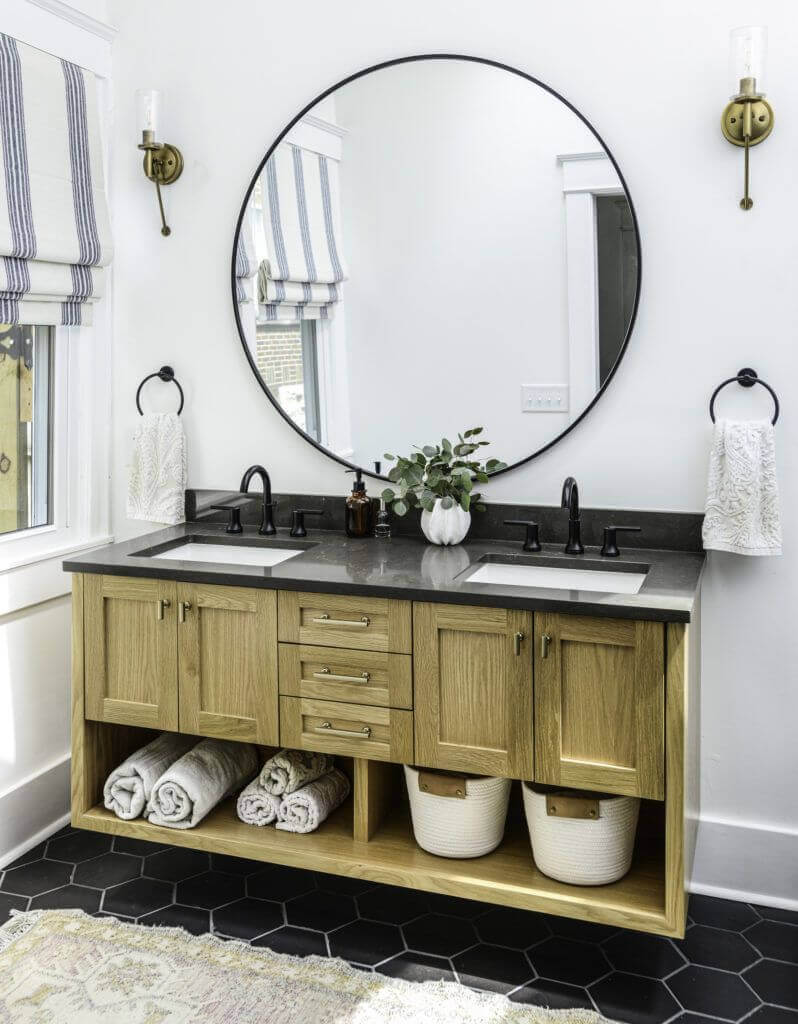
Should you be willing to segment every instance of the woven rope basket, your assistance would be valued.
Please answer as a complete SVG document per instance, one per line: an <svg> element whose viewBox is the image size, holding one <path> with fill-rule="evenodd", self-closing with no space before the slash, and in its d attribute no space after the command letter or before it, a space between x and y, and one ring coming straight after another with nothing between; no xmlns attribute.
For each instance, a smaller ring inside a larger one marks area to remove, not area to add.
<svg viewBox="0 0 798 1024"><path fill-rule="evenodd" d="M404 768L408 792L414 833L418 845L429 853L451 858L470 858L482 856L492 851L501 843L504 833L511 783L510 779L487 777L470 777L449 773L418 770L406 764ZM446 790L450 795L439 795ZM430 792L433 787L439 792Z"/></svg>
<svg viewBox="0 0 798 1024"><path fill-rule="evenodd" d="M631 866L640 802L638 798L556 790L551 787L538 787L525 782L522 787L524 805L535 864L542 873L556 880L579 885L601 885L616 881L625 875ZM570 817L568 803L579 812L592 817Z"/></svg>

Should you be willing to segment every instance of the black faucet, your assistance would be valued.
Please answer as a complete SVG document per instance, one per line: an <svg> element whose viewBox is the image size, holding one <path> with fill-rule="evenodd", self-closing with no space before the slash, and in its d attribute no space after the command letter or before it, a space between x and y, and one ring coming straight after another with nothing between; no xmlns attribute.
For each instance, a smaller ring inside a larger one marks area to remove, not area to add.
<svg viewBox="0 0 798 1024"><path fill-rule="evenodd" d="M267 470L262 466L257 464L248 468L243 475L239 490L244 493L248 493L249 485L253 476L260 476L263 488L263 499L262 522L258 532L262 535L273 535L277 533L273 520L273 511L274 505L272 501L271 482Z"/></svg>
<svg viewBox="0 0 798 1024"><path fill-rule="evenodd" d="M578 555L584 553L584 547L581 541L581 528L578 485L575 479L569 475L564 482L562 492L561 506L569 510L569 527L568 540L564 550L566 554Z"/></svg>

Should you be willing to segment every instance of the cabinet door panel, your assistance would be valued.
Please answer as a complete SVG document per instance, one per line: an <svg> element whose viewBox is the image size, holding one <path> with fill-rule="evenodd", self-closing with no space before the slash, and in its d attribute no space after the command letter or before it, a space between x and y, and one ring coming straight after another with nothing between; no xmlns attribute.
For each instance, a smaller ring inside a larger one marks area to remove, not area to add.
<svg viewBox="0 0 798 1024"><path fill-rule="evenodd" d="M664 798L664 649L663 624L540 613L535 616L535 684L536 778L543 783L659 799Z"/></svg>
<svg viewBox="0 0 798 1024"><path fill-rule="evenodd" d="M199 584L182 584L177 587L180 697L180 731L206 736L269 744L278 744L277 643L276 634L276 596L274 592L253 589Z"/></svg>
<svg viewBox="0 0 798 1024"><path fill-rule="evenodd" d="M527 779L533 778L533 710L531 644L532 615L525 612L436 604L414 604L414 643L416 760L419 764L448 769Z"/></svg>
<svg viewBox="0 0 798 1024"><path fill-rule="evenodd" d="M86 574L84 597L86 675L85 680L86 716L95 720L175 731L178 725L177 654L175 623L175 584L166 581Z"/></svg>

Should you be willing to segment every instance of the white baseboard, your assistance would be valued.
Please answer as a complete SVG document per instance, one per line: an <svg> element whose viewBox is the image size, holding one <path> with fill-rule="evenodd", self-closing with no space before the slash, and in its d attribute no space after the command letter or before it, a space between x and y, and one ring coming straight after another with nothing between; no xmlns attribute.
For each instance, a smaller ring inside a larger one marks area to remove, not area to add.
<svg viewBox="0 0 798 1024"><path fill-rule="evenodd" d="M18 858L60 828L69 821L70 789L70 755L68 754L38 772L29 776L0 796L0 869Z"/></svg>
<svg viewBox="0 0 798 1024"><path fill-rule="evenodd" d="M708 818L700 818L696 854L690 892L798 911L798 831L779 829L763 825Z"/></svg>

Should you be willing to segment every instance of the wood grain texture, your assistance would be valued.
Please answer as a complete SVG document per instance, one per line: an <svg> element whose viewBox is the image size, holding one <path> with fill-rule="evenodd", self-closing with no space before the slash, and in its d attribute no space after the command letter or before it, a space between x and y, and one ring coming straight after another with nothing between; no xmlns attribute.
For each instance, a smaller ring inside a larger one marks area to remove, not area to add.
<svg viewBox="0 0 798 1024"><path fill-rule="evenodd" d="M535 702L536 734L535 771L539 782L662 800L664 796L664 629L662 624L539 613L535 619ZM552 639L544 656L543 635Z"/></svg>
<svg viewBox="0 0 798 1024"><path fill-rule="evenodd" d="M276 593L263 590L201 584L180 584L177 589L177 601L191 604L178 626L180 717L180 730L205 736L266 744L279 742L277 648Z"/></svg>
<svg viewBox="0 0 798 1024"><path fill-rule="evenodd" d="M406 655L282 643L279 646L279 686L281 695L326 699L379 706L411 709L413 705L412 656ZM360 677L367 672L369 677L353 683L325 677L339 675Z"/></svg>
<svg viewBox="0 0 798 1024"><path fill-rule="evenodd" d="M408 762L413 760L413 714L408 711L305 698L280 697L280 729L281 743L287 747L383 761ZM328 721L333 729L359 733L365 725L371 730L369 735L342 736L326 732L322 725Z"/></svg>
<svg viewBox="0 0 798 1024"><path fill-rule="evenodd" d="M416 764L496 776L533 779L533 694L530 646L532 631L532 613L426 603L414 604L414 647ZM515 655L515 634L523 633L520 654Z"/></svg>
<svg viewBox="0 0 798 1024"><path fill-rule="evenodd" d="M366 842L371 840L393 808L399 781L397 767L392 764L357 757L354 761L354 804L353 823L354 837L357 841Z"/></svg>
<svg viewBox="0 0 798 1024"><path fill-rule="evenodd" d="M412 649L411 606L409 602L389 599L279 591L279 639L283 642L409 654ZM365 615L370 623L364 627L359 623ZM329 615L330 624L319 621Z"/></svg>
<svg viewBox="0 0 798 1024"><path fill-rule="evenodd" d="M91 719L169 730L178 730L178 712L176 612L176 586L168 581L85 574L84 579L85 683L85 715ZM157 617L158 600L169 601L160 621Z"/></svg>
<svg viewBox="0 0 798 1024"><path fill-rule="evenodd" d="M697 818L687 823L686 782L694 773L698 776L698 767L694 759L697 752L697 737L691 732L689 745L687 741L688 724L691 731L698 723L688 722L688 709L692 688L698 689L698 680L690 676L690 628L680 624L668 624L666 632L666 793L665 816L665 903L666 917L674 930L683 934L686 924L687 902L687 878L692 866ZM697 785L697 778L689 784Z"/></svg>

